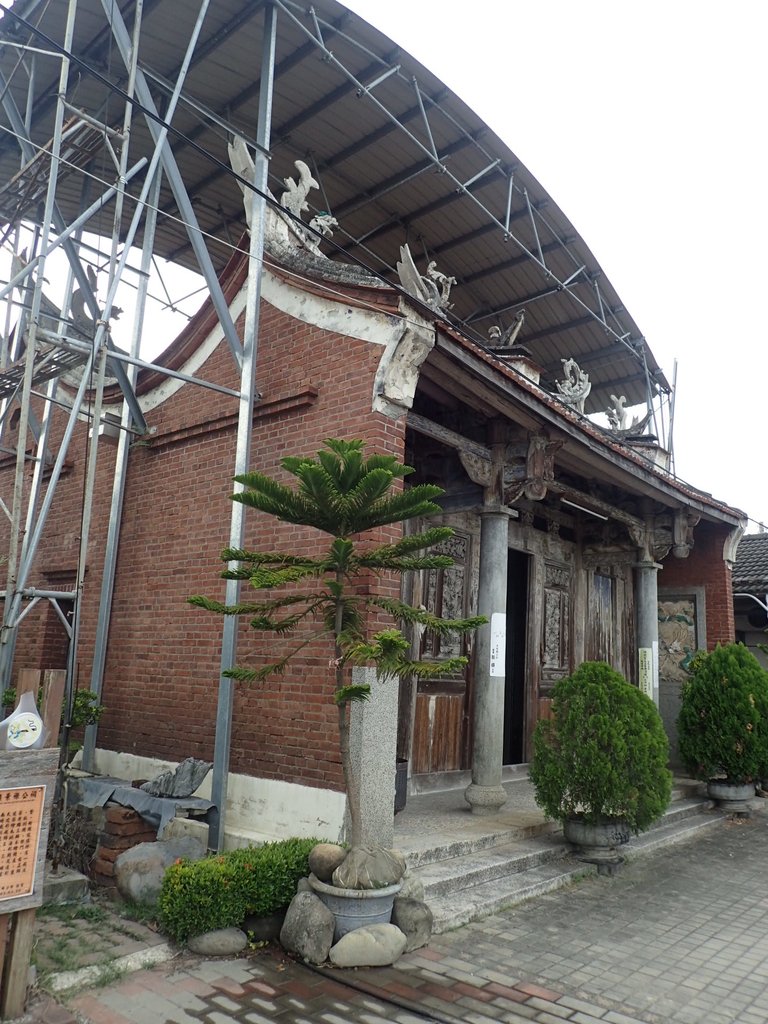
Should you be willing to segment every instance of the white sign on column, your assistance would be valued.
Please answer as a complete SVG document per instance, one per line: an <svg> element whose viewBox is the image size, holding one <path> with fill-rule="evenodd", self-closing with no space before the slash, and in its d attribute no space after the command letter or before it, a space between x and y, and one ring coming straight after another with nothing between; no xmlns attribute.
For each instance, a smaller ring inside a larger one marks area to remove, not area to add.
<svg viewBox="0 0 768 1024"><path fill-rule="evenodd" d="M653 654L652 648L644 647L638 648L638 679L639 689L650 698L654 698Z"/></svg>
<svg viewBox="0 0 768 1024"><path fill-rule="evenodd" d="M505 677L506 629L506 613L493 613L491 617L490 630L490 662L489 673L491 677Z"/></svg>

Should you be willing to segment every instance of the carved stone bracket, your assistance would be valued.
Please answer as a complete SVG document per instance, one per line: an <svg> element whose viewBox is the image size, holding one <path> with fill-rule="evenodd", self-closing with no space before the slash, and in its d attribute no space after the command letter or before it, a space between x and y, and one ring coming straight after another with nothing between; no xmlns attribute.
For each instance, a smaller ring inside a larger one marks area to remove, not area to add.
<svg viewBox="0 0 768 1024"><path fill-rule="evenodd" d="M694 545L693 530L700 520L700 515L688 510L683 509L675 512L673 523L673 545L672 549L673 555L679 558L687 558Z"/></svg>
<svg viewBox="0 0 768 1024"><path fill-rule="evenodd" d="M639 561L644 562L661 562L669 552L673 545L672 517L665 514L655 516L649 516L643 525L628 525L628 531L631 539L640 551Z"/></svg>
<svg viewBox="0 0 768 1024"><path fill-rule="evenodd" d="M554 462L556 454L564 445L564 441L551 441L545 434L535 434L530 437L523 459L517 458L512 462L505 477L504 502L510 505L524 497L529 500L542 501L546 496L549 484L554 481Z"/></svg>

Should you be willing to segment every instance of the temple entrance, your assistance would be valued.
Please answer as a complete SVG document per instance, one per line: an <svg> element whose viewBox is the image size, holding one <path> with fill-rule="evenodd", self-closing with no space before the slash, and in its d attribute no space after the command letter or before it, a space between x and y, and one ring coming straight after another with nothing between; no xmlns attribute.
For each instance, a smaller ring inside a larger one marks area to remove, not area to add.
<svg viewBox="0 0 768 1024"><path fill-rule="evenodd" d="M529 568L530 556L522 552L510 549L508 557L507 609L506 665L503 752L504 765L524 763L525 758L526 660L526 644Z"/></svg>

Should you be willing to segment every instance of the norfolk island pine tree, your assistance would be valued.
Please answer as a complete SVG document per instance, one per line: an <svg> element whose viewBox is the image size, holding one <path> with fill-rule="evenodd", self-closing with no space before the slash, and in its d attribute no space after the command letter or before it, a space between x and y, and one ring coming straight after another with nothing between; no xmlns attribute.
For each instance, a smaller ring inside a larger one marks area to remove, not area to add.
<svg viewBox="0 0 768 1024"><path fill-rule="evenodd" d="M419 626L439 634L467 633L487 621L484 617L448 620L396 599L361 592L360 582L371 573L403 574L408 572L451 567L452 557L429 551L454 533L450 527L432 527L389 544L371 545L364 536L376 528L442 512L434 500L444 491L433 483L401 487L398 482L414 471L386 453L365 456L363 440L326 439L316 458L289 456L280 465L297 480L296 487L287 486L255 470L234 478L244 487L231 498L286 523L311 527L332 538L326 552L316 559L279 551L268 552L226 548L221 557L228 565L221 578L242 580L261 593L255 600L228 605L198 594L189 603L220 614L249 617L251 628L265 636L292 638L295 642L281 658L255 668L239 666L225 673L236 680L259 683L283 672L292 659L309 644L323 636L334 642L329 681L337 711L340 753L350 818L349 844L353 848L363 845L359 784L351 766L349 705L369 698L371 686L350 681L352 665L374 666L379 677L431 676L456 672L467 664L466 656L420 662L409 657L410 641L400 627ZM367 627L368 614L383 611L393 618L393 627L370 633Z"/></svg>

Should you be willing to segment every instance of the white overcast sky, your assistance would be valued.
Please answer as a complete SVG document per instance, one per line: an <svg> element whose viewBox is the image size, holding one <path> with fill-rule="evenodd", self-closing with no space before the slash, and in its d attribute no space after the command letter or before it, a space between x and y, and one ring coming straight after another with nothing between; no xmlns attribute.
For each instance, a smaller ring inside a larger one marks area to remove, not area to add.
<svg viewBox="0 0 768 1024"><path fill-rule="evenodd" d="M768 523L768 488L764 438L768 428L768 361L763 297L768 275L768 181L766 147L768 84L768 0L567 0L346 0L347 6L378 27L446 83L502 137L564 211L594 253L647 340L670 381L678 359L674 446L678 476L745 512L754 520ZM184 317L162 320L155 302L147 356L183 325ZM200 286L191 274L187 282L173 278L173 299ZM129 316L113 326L119 344L129 344ZM46 271L53 299L64 275ZM201 300L198 291L181 306L190 314ZM153 288L158 300L168 299L157 280ZM118 300L130 309L130 294Z"/></svg>
<svg viewBox="0 0 768 1024"><path fill-rule="evenodd" d="M767 290L768 190L766 127L768 120L768 2L764 0L524 0L344 0L347 6L376 26L438 76L488 123L538 179L585 239L648 341L669 380L678 359L674 444L678 476L768 524L768 470L765 439L768 428L768 354L764 297Z"/></svg>

